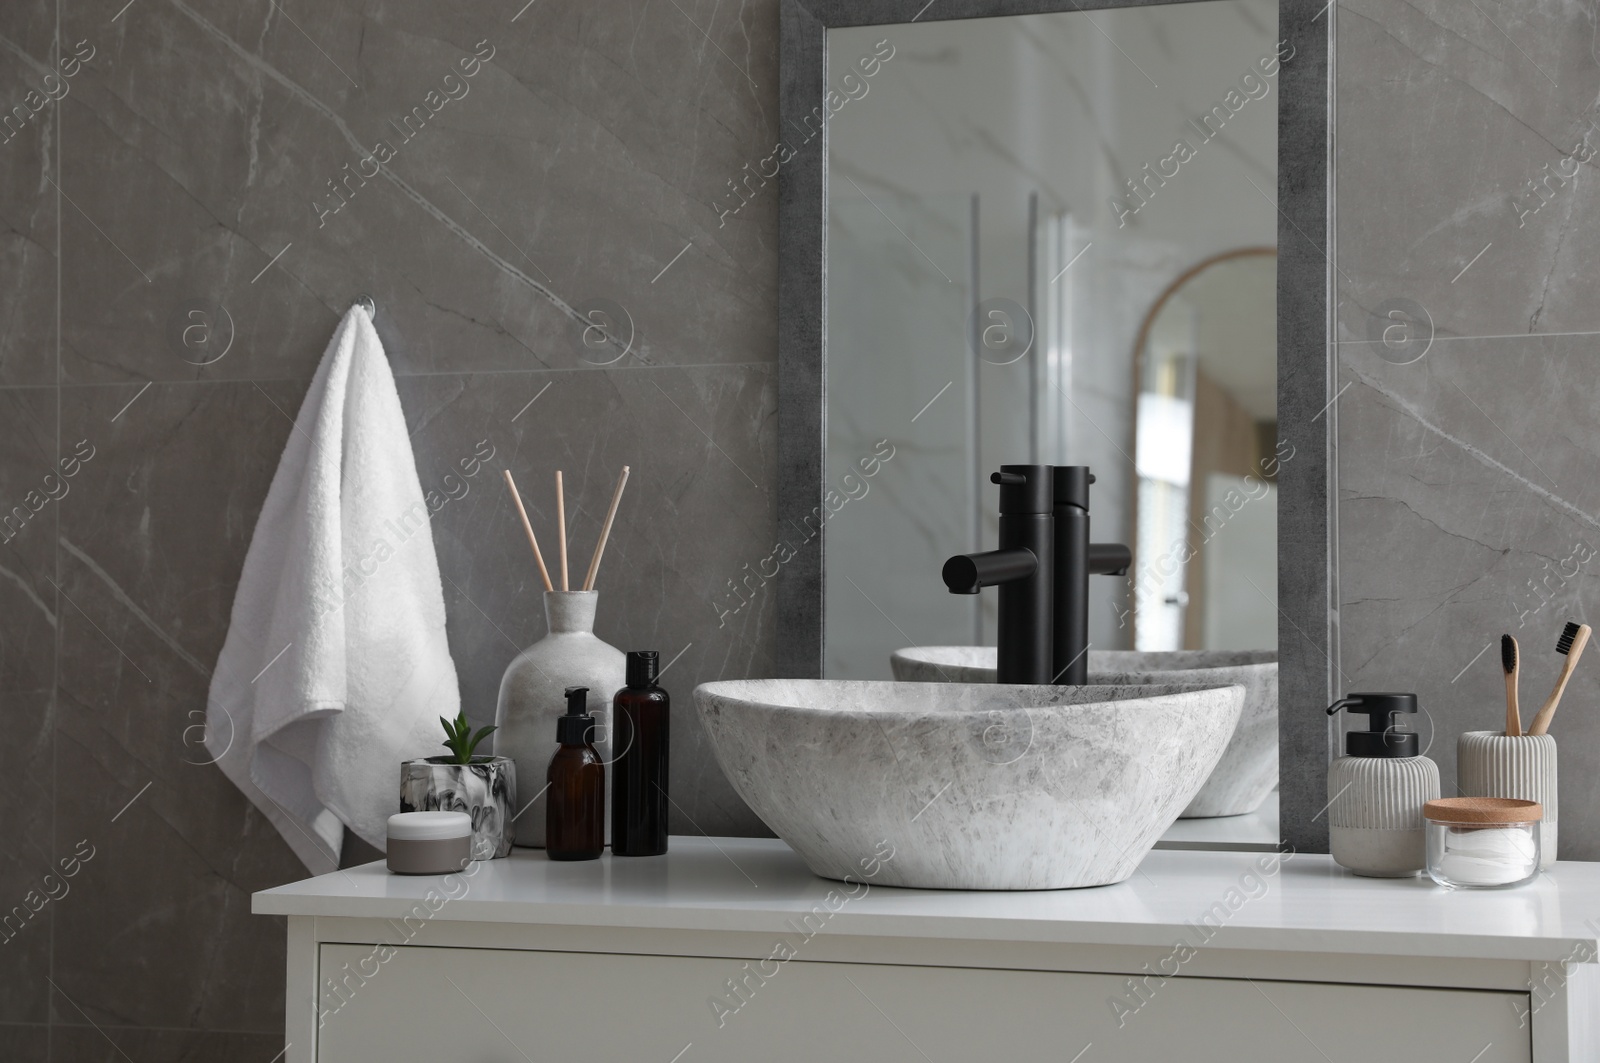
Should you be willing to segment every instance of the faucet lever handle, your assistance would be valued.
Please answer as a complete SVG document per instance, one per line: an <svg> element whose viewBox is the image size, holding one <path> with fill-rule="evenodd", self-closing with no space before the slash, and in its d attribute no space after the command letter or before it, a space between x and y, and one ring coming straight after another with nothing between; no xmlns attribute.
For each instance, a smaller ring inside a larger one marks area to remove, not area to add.
<svg viewBox="0 0 1600 1063"><path fill-rule="evenodd" d="M1006 486L1024 486L1027 482L1027 478L1024 474L1003 472L996 472L991 475L991 482L997 485Z"/></svg>

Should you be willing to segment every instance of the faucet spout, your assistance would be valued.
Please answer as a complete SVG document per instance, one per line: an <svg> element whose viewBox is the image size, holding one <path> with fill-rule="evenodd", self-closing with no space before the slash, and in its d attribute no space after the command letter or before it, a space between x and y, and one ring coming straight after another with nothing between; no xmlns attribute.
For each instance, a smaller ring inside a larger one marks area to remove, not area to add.
<svg viewBox="0 0 1600 1063"><path fill-rule="evenodd" d="M1124 544L1092 543L1088 547L1088 563L1090 574L1096 574L1118 576L1126 575L1132 559L1130 548Z"/></svg>
<svg viewBox="0 0 1600 1063"><path fill-rule="evenodd" d="M952 556L942 568L942 578L952 594L978 594L981 589L1028 579L1035 575L1039 566L1038 556L1028 548L1015 548Z"/></svg>

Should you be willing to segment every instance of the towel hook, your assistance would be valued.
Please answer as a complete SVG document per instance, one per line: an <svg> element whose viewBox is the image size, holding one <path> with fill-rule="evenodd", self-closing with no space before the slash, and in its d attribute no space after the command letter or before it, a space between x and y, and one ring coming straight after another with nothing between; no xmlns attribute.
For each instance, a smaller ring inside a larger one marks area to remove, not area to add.
<svg viewBox="0 0 1600 1063"><path fill-rule="evenodd" d="M366 310L370 318L375 320L377 308L375 301L370 295L362 294L355 298L353 305L361 307Z"/></svg>

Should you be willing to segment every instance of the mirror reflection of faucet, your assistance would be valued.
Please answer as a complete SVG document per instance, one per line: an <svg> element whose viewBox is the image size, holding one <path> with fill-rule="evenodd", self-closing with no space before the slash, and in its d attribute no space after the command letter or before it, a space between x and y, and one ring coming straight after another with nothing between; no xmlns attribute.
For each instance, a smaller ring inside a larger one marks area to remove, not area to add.
<svg viewBox="0 0 1600 1063"><path fill-rule="evenodd" d="M985 587L999 587L998 652L998 683L1057 683L1082 686L1087 682L1088 578L1091 574L1124 575L1131 563L1131 552L1125 544L1090 543L1088 497L1094 477L1087 466L1003 465L990 479L1000 486L999 549L951 557L943 566L942 577L952 594L975 594Z"/></svg>

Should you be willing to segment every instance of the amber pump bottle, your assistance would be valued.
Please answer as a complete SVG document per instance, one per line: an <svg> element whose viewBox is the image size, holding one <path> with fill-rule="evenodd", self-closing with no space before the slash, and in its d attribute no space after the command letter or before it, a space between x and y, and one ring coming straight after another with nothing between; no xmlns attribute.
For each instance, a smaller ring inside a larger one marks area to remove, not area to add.
<svg viewBox="0 0 1600 1063"><path fill-rule="evenodd" d="M667 835L670 696L656 684L659 654L655 651L633 651L626 654L626 686L615 694L613 701L613 750L620 750L613 763L612 848L613 856L655 856L667 853Z"/></svg>
<svg viewBox="0 0 1600 1063"><path fill-rule="evenodd" d="M547 773L548 784L546 838L547 857L552 860L587 860L600 858L604 849L605 807L605 768L601 757L592 744L595 726L594 717L586 712L587 687L566 688L567 712L557 720L557 738L560 745L550 762Z"/></svg>

